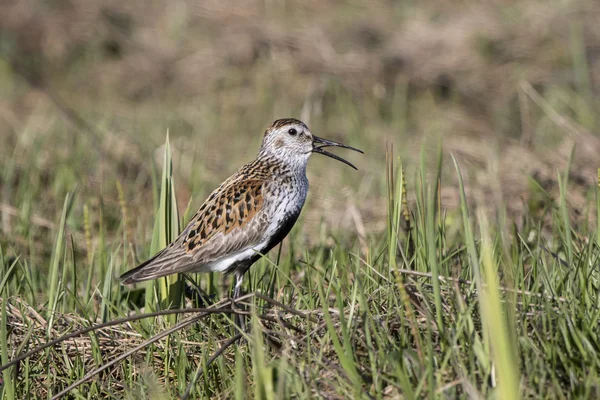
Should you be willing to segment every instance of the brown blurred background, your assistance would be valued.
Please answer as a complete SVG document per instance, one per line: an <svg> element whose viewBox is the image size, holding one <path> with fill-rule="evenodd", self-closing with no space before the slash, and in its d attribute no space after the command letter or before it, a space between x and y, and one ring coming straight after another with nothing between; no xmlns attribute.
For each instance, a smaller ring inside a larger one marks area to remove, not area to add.
<svg viewBox="0 0 600 400"><path fill-rule="evenodd" d="M600 3L593 1L357 1L224 1L4 0L0 4L0 103L1 231L10 234L14 245L22 232L56 223L66 192L77 189L81 199L75 215L87 204L93 211L101 210L117 226L121 216L120 200L131 207L129 227L137 241L148 239L151 225L153 164L160 167L165 133L170 131L179 204L184 211L191 196L191 208L197 208L210 190L256 154L263 130L276 118L292 116L304 119L315 133L365 149L365 156L347 155L360 169L359 173L324 157L310 161L311 194L304 216L304 235L321 237L320 222L327 222L327 231L346 227L365 235L384 229L384 164L386 143L392 144L409 170L409 188L414 184L421 148L429 166L435 165L437 147L444 146L443 205L452 211L457 205L456 175L449 153L455 154L464 174L470 201L493 212L504 202L513 216L546 208L557 192L557 171L564 171L574 143L577 147L571 171L570 203L576 212L585 216L591 187L595 182L600 146L597 136L598 85L600 78ZM73 231L81 231L80 223L73 219ZM125 192L119 201L117 181Z"/></svg>

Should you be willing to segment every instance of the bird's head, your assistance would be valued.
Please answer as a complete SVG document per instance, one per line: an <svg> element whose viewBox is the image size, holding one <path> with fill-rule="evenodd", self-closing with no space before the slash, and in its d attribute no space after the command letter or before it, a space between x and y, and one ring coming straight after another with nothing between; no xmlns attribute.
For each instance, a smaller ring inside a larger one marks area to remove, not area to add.
<svg viewBox="0 0 600 400"><path fill-rule="evenodd" d="M322 154L340 161L356 169L354 165L342 158L325 150L324 147L342 147L363 153L361 150L333 141L321 138L312 134L306 124L296 119L290 118L275 120L265 133L259 154L275 157L287 163L294 165L305 166L311 154L314 153Z"/></svg>

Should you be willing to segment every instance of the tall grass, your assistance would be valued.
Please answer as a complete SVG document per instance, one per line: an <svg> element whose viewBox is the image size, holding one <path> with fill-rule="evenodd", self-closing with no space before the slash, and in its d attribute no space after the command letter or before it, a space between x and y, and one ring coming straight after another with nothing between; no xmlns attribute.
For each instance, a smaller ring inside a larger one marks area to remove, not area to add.
<svg viewBox="0 0 600 400"><path fill-rule="evenodd" d="M164 149L164 154L162 172L160 182L159 202L156 215L150 248L150 256L164 248L177 237L180 231L179 224L179 215L173 177L173 170L169 137L167 133ZM145 301L146 307L153 308L157 305L162 309L171 308L179 308L182 302L183 286L183 279L176 274L154 281L150 281L146 284Z"/></svg>
<svg viewBox="0 0 600 400"><path fill-rule="evenodd" d="M191 381L190 396L201 398L315 398L387 398L489 397L504 398L536 397L587 398L597 396L600 340L596 332L600 316L598 304L598 227L586 231L572 221L567 195L566 171L560 176L561 190L547 225L527 214L522 228L509 235L504 231L506 213L498 212L496 217L476 213L468 201L459 160L453 158L461 203L459 211L445 210L440 194L444 183L440 152L432 169L424 158L412 184L400 159L389 149L385 171L387 230L367 238L366 248L357 241L355 232L337 232L333 246L305 246L294 232L286 246L303 251L274 254L251 267L247 291L264 293L277 301L248 296L252 330L232 345L232 318L214 313L197 319L197 324L176 325L174 317L157 317L93 331L38 352L3 372L2 399L49 397L73 385L72 395L89 398L112 396L147 397L158 388L167 399L185 392ZM173 289L178 277L149 284L141 294L138 289L123 289L116 280L119 273L131 267L124 221L116 242L104 240L104 230L106 214L90 210L79 196L68 195L53 230L54 246L48 272L35 271L24 255L8 260L0 247L2 307L0 326L1 357L3 365L31 347L82 326L126 316L134 307L148 306L142 312L194 303L199 296L184 297L181 289ZM155 183L158 196L150 256L179 233L170 144L167 138L161 179ZM215 295L214 300L228 298L228 286L201 279L200 288ZM84 257L74 251L73 225L85 231L81 238L90 252ZM171 334L160 339L169 325Z"/></svg>

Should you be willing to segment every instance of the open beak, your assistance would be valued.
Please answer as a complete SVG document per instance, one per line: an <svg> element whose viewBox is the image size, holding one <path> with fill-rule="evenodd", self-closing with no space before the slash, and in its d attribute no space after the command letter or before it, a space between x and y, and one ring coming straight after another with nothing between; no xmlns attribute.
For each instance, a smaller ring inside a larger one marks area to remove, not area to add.
<svg viewBox="0 0 600 400"><path fill-rule="evenodd" d="M353 164L346 160L334 154L323 149L329 147L340 147L349 149L364 154L364 152L358 149L348 146L344 145L340 143L325 139L313 135L313 147L312 152L325 155L332 158L342 162L357 170L357 169Z"/></svg>

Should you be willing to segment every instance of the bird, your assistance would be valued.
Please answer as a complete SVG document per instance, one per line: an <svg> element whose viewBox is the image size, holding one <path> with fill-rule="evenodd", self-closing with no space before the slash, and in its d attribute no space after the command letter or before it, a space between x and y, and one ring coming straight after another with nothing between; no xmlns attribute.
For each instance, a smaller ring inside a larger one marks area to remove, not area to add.
<svg viewBox="0 0 600 400"><path fill-rule="evenodd" d="M244 275L253 264L283 240L297 221L306 200L309 184L306 174L307 163L313 153L324 155L345 163L356 170L352 163L326 150L327 147L337 147L349 149L364 154L362 150L313 135L306 124L295 118L276 119L265 131L257 157L243 166L211 193L185 228L173 242L149 259L120 277L122 284L130 284L155 279L177 273L218 272L235 275L235 283L232 299L239 298Z"/></svg>

